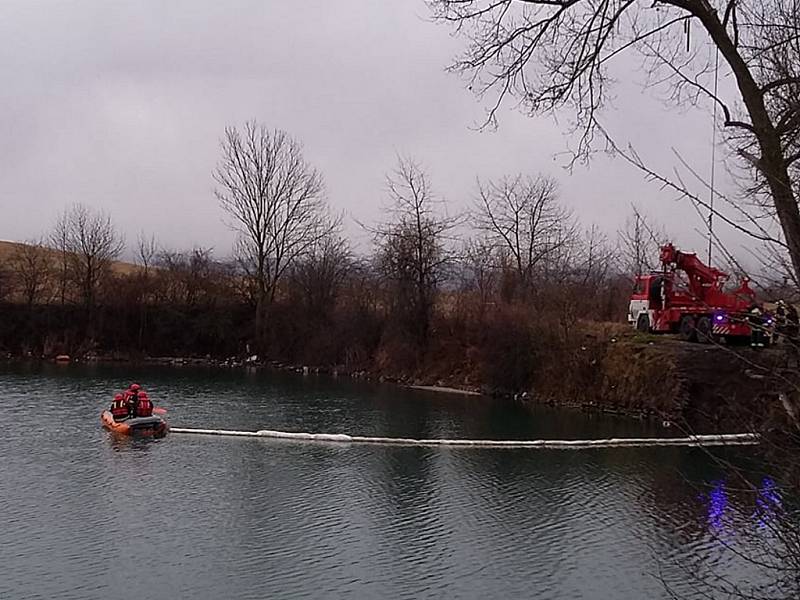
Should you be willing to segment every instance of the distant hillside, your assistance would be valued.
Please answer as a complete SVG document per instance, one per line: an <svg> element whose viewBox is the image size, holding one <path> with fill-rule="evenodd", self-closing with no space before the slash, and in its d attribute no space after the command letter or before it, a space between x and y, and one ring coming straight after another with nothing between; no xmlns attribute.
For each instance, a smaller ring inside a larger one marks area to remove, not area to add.
<svg viewBox="0 0 800 600"><path fill-rule="evenodd" d="M13 257L19 248L26 246L26 244L17 242L6 241L0 240L0 265L7 264ZM140 268L136 265L131 263L120 261L116 261L112 263L112 271L117 274L122 275L127 275L132 273ZM59 259L59 254L57 250L47 249L45 251L52 255L53 263Z"/></svg>

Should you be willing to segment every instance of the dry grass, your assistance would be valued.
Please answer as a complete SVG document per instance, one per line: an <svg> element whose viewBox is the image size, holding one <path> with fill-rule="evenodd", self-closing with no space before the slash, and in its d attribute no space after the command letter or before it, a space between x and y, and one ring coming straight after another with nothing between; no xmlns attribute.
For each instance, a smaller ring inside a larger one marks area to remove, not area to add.
<svg viewBox="0 0 800 600"><path fill-rule="evenodd" d="M0 240L0 265L9 263L18 251L28 244ZM112 270L114 274L121 275L129 275L137 272L140 267L132 263L120 261L114 261L112 264ZM51 249L42 250L51 256L51 260L55 265L60 257L58 251Z"/></svg>
<svg viewBox="0 0 800 600"><path fill-rule="evenodd" d="M26 244L7 241L0 241L0 268L10 272L11 279L10 290L6 290L3 300L14 303L23 302L23 292L20 286L15 284L14 277L14 264L16 255L22 250L30 246ZM46 254L50 265L51 274L48 278L40 297L40 302L47 303L54 301L58 296L58 286L57 279L53 274L59 272L61 257L59 251L43 247L40 251ZM120 261L114 261L111 266L112 273L120 278L135 274L140 267L134 264ZM74 301L76 297L69 298Z"/></svg>

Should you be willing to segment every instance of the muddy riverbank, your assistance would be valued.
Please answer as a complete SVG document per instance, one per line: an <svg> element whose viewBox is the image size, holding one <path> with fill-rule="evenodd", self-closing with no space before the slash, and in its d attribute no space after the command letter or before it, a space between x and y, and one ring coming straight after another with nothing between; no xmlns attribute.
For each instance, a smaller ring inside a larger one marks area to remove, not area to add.
<svg viewBox="0 0 800 600"><path fill-rule="evenodd" d="M125 362L175 366L200 366L220 368L286 371L308 376L345 377L449 393L509 397L521 403L538 403L612 413L655 420L702 433L752 431L785 425L786 415L776 397L793 379L796 368L784 346L753 351L750 347L687 343L667 337L643 336L620 326L611 324L602 329L594 328L547 352L538 352L529 359L536 364L526 385L509 386L493 381L471 349L439 356L434 353L420 361L417 368L399 371L376 360L355 367L339 365L300 365L251 357L134 357L119 353L68 357L71 362ZM7 356L7 360L35 360L39 358Z"/></svg>

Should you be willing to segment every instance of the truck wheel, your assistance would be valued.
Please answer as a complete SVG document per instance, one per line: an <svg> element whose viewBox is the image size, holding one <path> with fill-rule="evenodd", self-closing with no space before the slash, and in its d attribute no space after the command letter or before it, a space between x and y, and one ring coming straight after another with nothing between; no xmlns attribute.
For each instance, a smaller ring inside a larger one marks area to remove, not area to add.
<svg viewBox="0 0 800 600"><path fill-rule="evenodd" d="M649 316L645 313L640 313L637 319L636 328L637 332L646 333L650 333L650 323Z"/></svg>
<svg viewBox="0 0 800 600"><path fill-rule="evenodd" d="M692 316L686 315L682 317L679 326L679 333L681 338L685 341L696 341L696 335L695 320Z"/></svg>
<svg viewBox="0 0 800 600"><path fill-rule="evenodd" d="M707 316L703 316L698 319L696 325L696 332L697 340L701 343L709 343L713 341L713 329L711 319Z"/></svg>

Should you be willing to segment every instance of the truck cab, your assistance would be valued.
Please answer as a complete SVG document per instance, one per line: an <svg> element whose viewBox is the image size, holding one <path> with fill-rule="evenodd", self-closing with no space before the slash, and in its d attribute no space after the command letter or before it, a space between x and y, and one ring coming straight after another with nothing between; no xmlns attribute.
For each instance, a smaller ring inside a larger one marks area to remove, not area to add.
<svg viewBox="0 0 800 600"><path fill-rule="evenodd" d="M663 273L651 273L651 274L636 276L636 286L629 302L628 322L642 332L649 332L654 327L656 311L664 310L666 299L668 282Z"/></svg>

